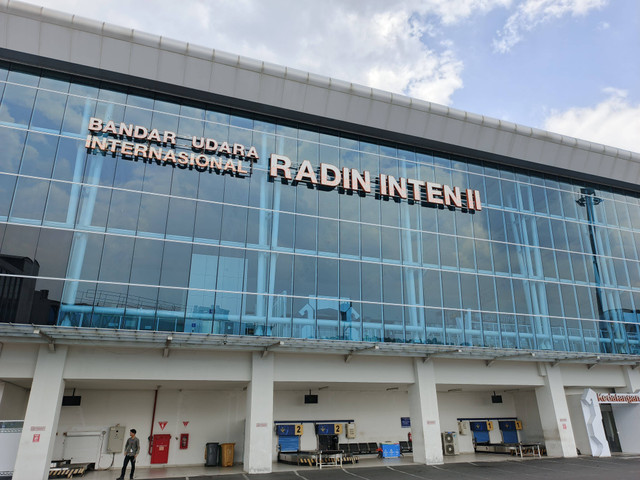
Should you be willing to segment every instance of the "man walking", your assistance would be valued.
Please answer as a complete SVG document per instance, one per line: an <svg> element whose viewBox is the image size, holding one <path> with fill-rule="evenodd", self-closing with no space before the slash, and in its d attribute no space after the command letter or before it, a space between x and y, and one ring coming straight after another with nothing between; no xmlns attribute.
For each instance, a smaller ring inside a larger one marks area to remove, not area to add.
<svg viewBox="0 0 640 480"><path fill-rule="evenodd" d="M123 465L120 476L117 480L124 480L125 475L127 466L130 461L131 463L131 468L130 479L134 479L135 466L135 462L138 454L140 450L140 444L139 440L136 436L136 430L131 428L130 433L130 437L127 441L125 445L125 456Z"/></svg>

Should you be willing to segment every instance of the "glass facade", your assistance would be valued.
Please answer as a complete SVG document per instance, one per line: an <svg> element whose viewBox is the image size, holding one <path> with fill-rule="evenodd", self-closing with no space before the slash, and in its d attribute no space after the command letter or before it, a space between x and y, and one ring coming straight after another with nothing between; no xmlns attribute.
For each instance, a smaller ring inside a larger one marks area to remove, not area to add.
<svg viewBox="0 0 640 480"><path fill-rule="evenodd" d="M53 324L67 326L347 340L639 354L640 270L640 195L567 178L330 131L221 108L0 63L0 313L2 322ZM191 136L255 147L260 159L245 163L247 174L198 168L194 165L148 161L85 148L90 117L177 133L175 152L191 152ZM316 169L321 163L407 178L479 190L483 205L480 212L381 195L375 188L368 194L269 177L269 155L286 155L295 166L308 159Z"/></svg>

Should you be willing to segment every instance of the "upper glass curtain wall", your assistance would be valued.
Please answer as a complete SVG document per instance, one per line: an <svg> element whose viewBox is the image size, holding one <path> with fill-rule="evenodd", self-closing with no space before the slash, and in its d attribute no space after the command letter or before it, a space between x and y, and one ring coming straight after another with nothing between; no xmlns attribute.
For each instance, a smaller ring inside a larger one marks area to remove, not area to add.
<svg viewBox="0 0 640 480"><path fill-rule="evenodd" d="M3 64L0 68L0 310L1 321L72 326L385 342L426 343L587 352L640 353L638 325L640 306L640 207L637 194L536 172L325 131L207 105L191 104L150 94ZM377 182L380 175L425 181L478 191L483 208L479 211L381 195ZM371 173L371 193L291 181L269 175L270 154L287 156L294 174L305 159L317 175L321 163ZM218 148L193 165L122 155L140 148L191 157L193 137L199 142L215 141ZM146 130L120 136L101 131L91 118ZM97 141L92 150L84 145L89 134Z"/></svg>

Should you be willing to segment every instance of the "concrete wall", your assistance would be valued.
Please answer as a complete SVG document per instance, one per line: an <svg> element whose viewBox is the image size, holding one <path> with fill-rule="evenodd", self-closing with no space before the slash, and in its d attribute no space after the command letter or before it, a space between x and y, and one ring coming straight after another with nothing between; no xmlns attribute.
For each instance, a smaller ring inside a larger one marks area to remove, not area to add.
<svg viewBox="0 0 640 480"><path fill-rule="evenodd" d="M19 386L4 382L0 382L0 420L23 420L26 410L28 399L28 390Z"/></svg>
<svg viewBox="0 0 640 480"><path fill-rule="evenodd" d="M169 465L195 465L204 463L204 450L206 442L235 443L235 462L242 462L245 412L245 392L241 390L229 391L219 390L193 391L160 389L158 396L154 429L154 434L172 434L169 455ZM73 440L73 432L107 432L109 427L117 424L136 429L141 442L141 450L137 463L142 466L151 465L148 453L150 430L154 399L154 390L77 390L75 394L83 396L80 407L62 407L53 458L70 458L79 462L86 453L84 445ZM101 445L100 468L109 467L112 455L106 453L106 436ZM189 449L179 450L179 435L187 432L190 436ZM114 466L122 465L123 456L121 452L115 456ZM167 422L164 430L160 428L159 422ZM188 422L187 427L182 422Z"/></svg>
<svg viewBox="0 0 640 480"><path fill-rule="evenodd" d="M524 429L519 432L519 439L524 443L544 443L544 439L543 430L540 418L540 414L536 398L535 391L523 391L513 393L514 402L518 419L522 421Z"/></svg>

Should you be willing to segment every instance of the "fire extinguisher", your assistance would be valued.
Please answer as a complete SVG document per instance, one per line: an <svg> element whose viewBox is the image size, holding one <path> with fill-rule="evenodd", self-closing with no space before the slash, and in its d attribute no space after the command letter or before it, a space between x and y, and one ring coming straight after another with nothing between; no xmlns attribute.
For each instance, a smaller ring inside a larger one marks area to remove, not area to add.
<svg viewBox="0 0 640 480"><path fill-rule="evenodd" d="M412 433L410 432L408 432L408 442L411 443L412 443Z"/></svg>

